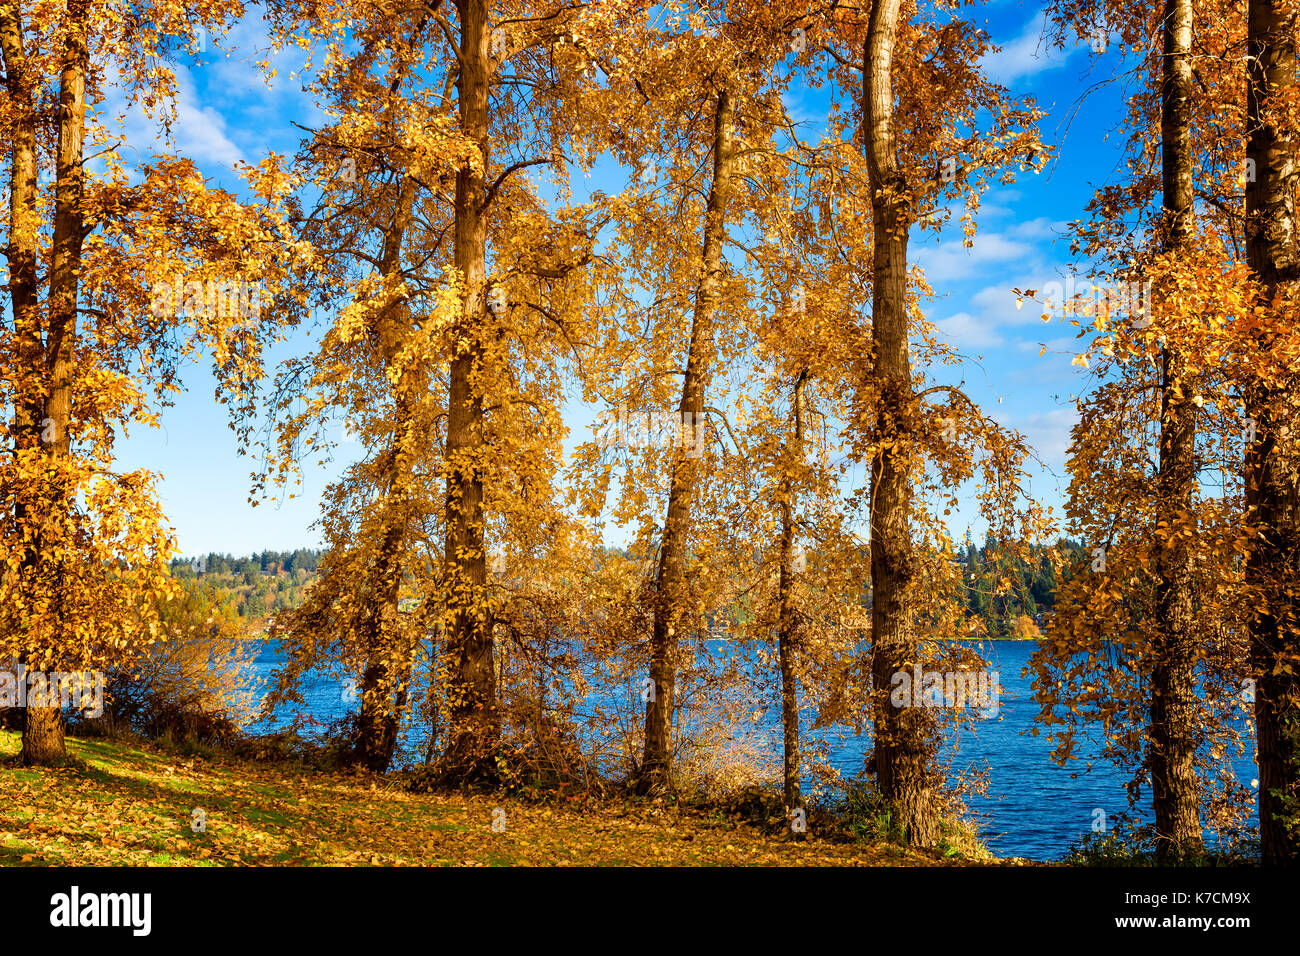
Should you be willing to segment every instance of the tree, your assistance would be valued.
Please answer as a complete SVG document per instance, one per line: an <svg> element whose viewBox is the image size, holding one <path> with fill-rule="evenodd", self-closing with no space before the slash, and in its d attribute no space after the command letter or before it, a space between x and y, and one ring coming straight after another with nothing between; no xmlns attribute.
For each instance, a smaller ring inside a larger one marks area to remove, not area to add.
<svg viewBox="0 0 1300 956"><path fill-rule="evenodd" d="M1296 211L1296 186L1300 171L1296 122L1296 5L1282 0L1248 0L1247 11L1246 158L1255 171L1245 185L1246 258L1258 286L1253 356L1258 372L1245 388L1246 412L1256 432L1246 451L1247 519L1258 535L1247 562L1247 579L1262 603L1251 623L1251 661L1256 680L1255 709L1258 743L1261 856L1266 864L1275 865L1300 859L1300 423L1293 322L1300 285L1300 225Z"/></svg>
<svg viewBox="0 0 1300 956"><path fill-rule="evenodd" d="M911 526L917 510L912 485L920 445L926 440L917 411L922 394L914 389L909 333L908 240L913 224L934 222L937 195L950 184L954 193L978 194L981 169L1022 164L1037 153L1036 112L1005 101L1005 91L982 78L974 64L988 38L960 21L922 25L910 23L901 0L873 0L862 41L862 149L869 178L872 238L871 364L863 382L872 406L870 519L875 740L874 761L878 787L907 843L930 847L938 839L937 780L930 762L936 729L930 712L921 707L895 707L889 698L893 675L909 670L919 659L917 584L924 578ZM913 70L930 70L942 61L942 75L921 86L935 103L902 101L900 77ZM990 447L1001 468L1014 463L1016 453L996 440ZM970 129L976 103L993 117L987 130ZM937 51L935 60L924 60L918 52L923 46ZM920 164L926 156L934 157L938 175ZM959 140L962 126L971 134ZM966 232L974 225L968 212Z"/></svg>
<svg viewBox="0 0 1300 956"><path fill-rule="evenodd" d="M640 770L642 787L648 789L666 786L671 759L671 727L677 666L675 636L684 623L681 615L687 541L698 462L682 447L673 457L672 475L657 573L650 670L652 694L646 708L645 752ZM701 265L679 407L683 431L700 427L703 419L710 358L707 353L719 295L724 225L734 166L733 128L734 120L733 92L723 82L715 87L713 165L700 258Z"/></svg>
<svg viewBox="0 0 1300 956"><path fill-rule="evenodd" d="M752 199L740 185L745 162L760 162L783 112L771 71L780 51L767 48L770 28L757 8L683 10L672 6L658 27L649 19L610 41L610 54L599 61L610 80L605 96L609 147L619 161L637 167L635 180L610 208L616 218L621 286L612 306L624 328L607 340L583 388L610 406L606 431L617 428L617 440L587 443L576 469L584 511L599 522L612 474L611 456L624 462L623 493L614 515L636 521L640 546L656 555L646 597L653 611L644 647L649 671L645 693L644 742L634 785L645 793L673 786L674 716L683 704L685 674L696 670L681 649L687 637L708 632L725 602L710 586L726 591L725 575L705 557L716 543L700 523L710 500L730 475L718 475L714 387L729 358L743 361L750 286L727 254L731 229L743 219ZM624 440L645 421L642 439Z"/></svg>
<svg viewBox="0 0 1300 956"><path fill-rule="evenodd" d="M899 171L894 113L894 52L899 26L900 0L878 0L872 4L863 67L863 144L868 166L872 199L873 271L872 330L874 385L878 398L876 429L879 451L872 462L871 487L872 673L876 693L883 701L893 675L910 667L917 651L911 591L915 573L909 524L912 507L907 416L913 400L907 314L907 232L905 187ZM930 847L937 839L938 822L927 758L930 716L921 708L894 708L885 703L876 708L875 761L878 789L891 806L910 843Z"/></svg>
<svg viewBox="0 0 1300 956"><path fill-rule="evenodd" d="M541 188L522 174L532 166L565 169L564 159L604 126L561 123L563 110L581 111L589 64L572 39L589 31L618 30L617 10L520 3L499 8L496 27L483 0L465 0L452 11L438 3L406 12L397 41L390 7L358 2L323 24L314 5L278 4L278 31L307 43L322 31L340 41L322 45L324 67L314 88L338 115L333 125L310 133L301 161L315 179L302 232L325 257L324 269L303 278L321 304L337 308L316 353L287 362L271 402L281 426L261 482L286 480L308 455L330 453L322 426L340 412L367 455L328 490L321 522L331 545L306 605L276 628L292 653L268 705L292 698L297 677L315 661L341 662L361 678L360 758L375 771L387 767L410 694L415 653L434 632L447 716L440 774L450 782L495 779L502 722L496 684L503 664L494 647L505 588L488 570L488 542L529 541L538 530L561 527L549 488L563 431L558 411L563 358L600 318L585 316L602 200L548 210ZM417 614L399 614L405 596L417 602ZM305 386L307 401L294 408L293 391Z"/></svg>
<svg viewBox="0 0 1300 956"><path fill-rule="evenodd" d="M781 676L781 706L783 737L783 790L787 813L801 807L798 690L795 656L798 637L798 626L794 604L795 544L794 488L795 468L804 464L804 423L803 390L807 374L802 368L796 375L791 398L792 437L790 448L790 469L782 481L780 505L781 517L779 549L778 618L778 652Z"/></svg>
<svg viewBox="0 0 1300 956"><path fill-rule="evenodd" d="M1196 526L1193 499L1196 480L1194 398L1197 386L1187 372L1187 361L1177 348L1166 345L1161 354L1162 367L1158 486L1167 533L1157 554L1156 641L1151 694L1151 753L1152 789L1157 854L1165 862L1200 853L1202 840L1194 765L1195 753L1191 720L1195 707L1196 622L1191 548L1180 529ZM1193 231L1193 166L1191 129L1193 6L1191 0L1166 0L1162 24L1161 129L1162 191L1165 220L1161 223L1163 251L1174 255L1182 251Z"/></svg>
<svg viewBox="0 0 1300 956"><path fill-rule="evenodd" d="M13 451L0 468L4 540L9 554L19 556L0 573L1 653L19 659L30 671L71 672L109 665L128 647L154 639L150 599L172 588L166 565L174 545L163 523L150 472L116 473L112 451L118 429L157 421L150 399L166 406L184 360L209 348L218 380L237 407L260 374L260 342L274 319L259 306L277 293L282 262L295 256L285 237L282 198L290 185L273 159L242 173L257 202L249 206L206 184L190 162L162 155L139 167L135 186L115 150L119 144L89 108L104 97L107 73L116 73L131 99L169 125L176 80L164 61L173 42L194 47L199 30L216 28L243 9L229 2L204 6L73 2L58 8L18 1L0 9L0 49L5 63L5 93L0 122L11 143L6 241L12 314L0 344L4 397L14 416L4 429ZM38 764L60 760L64 750L59 707L31 706L25 713L23 761Z"/></svg>
<svg viewBox="0 0 1300 956"><path fill-rule="evenodd" d="M1241 530L1251 522L1236 474L1242 429L1236 410L1261 362L1250 342L1253 282L1235 252L1245 240L1239 206L1252 178L1240 161L1243 115L1232 91L1241 74L1232 53L1245 38L1232 5L1199 9L1172 3L1148 8L1061 4L1062 36L1098 31L1098 8L1142 60L1147 83L1130 101L1131 157L1126 181L1099 191L1091 207L1094 222L1079 227L1080 245L1103 256L1130 291L1116 300L1080 304L1099 334L1089 354L1076 359L1105 383L1084 403L1084 427L1073 434L1070 514L1102 560L1062 590L1049 644L1036 655L1045 723L1073 726L1075 717L1047 717L1046 708L1060 705L1106 722L1109 757L1134 770L1130 801L1150 774L1154 819L1149 834L1162 863L1198 855L1202 849L1202 822L1232 833L1241 825L1249 796L1218 757L1243 743L1233 718L1250 696L1243 691L1244 611L1261 601L1259 584L1242 579L1240 555L1259 552ZM1193 71L1193 49L1216 50L1216 55ZM1163 172L1159 179L1149 172L1158 149ZM1056 734L1068 754L1071 730ZM1110 648L1094 643L1100 636L1120 643ZM1147 474L1150 456L1159 457L1154 474ZM1100 686L1111 698L1105 703L1093 692ZM1078 669L1084 654L1095 671Z"/></svg>

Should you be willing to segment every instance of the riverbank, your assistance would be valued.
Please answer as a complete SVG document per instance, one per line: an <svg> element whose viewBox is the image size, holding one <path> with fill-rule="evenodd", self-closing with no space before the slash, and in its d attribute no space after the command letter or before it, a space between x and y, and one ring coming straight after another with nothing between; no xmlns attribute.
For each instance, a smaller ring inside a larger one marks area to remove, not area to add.
<svg viewBox="0 0 1300 956"><path fill-rule="evenodd" d="M521 801L496 795L418 794L368 776L305 771L298 767L220 758L185 757L143 742L69 738L70 766L35 771L17 766L18 735L0 731L0 865L66 866L217 865L669 865L930 866L968 865L982 861L907 850L885 843L848 843L819 838L813 826L802 843L757 829L726 813L614 799L567 805Z"/></svg>

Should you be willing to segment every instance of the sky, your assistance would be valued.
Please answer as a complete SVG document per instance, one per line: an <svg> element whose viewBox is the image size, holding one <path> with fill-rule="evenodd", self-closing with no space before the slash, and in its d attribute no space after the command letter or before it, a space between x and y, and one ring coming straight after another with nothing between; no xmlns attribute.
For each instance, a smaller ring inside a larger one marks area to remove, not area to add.
<svg viewBox="0 0 1300 956"><path fill-rule="evenodd" d="M963 16L981 22L1001 49L986 60L987 71L1017 94L1031 93L1046 113L1039 130L1056 152L1042 172L1021 174L1014 186L995 186L984 196L973 248L963 248L960 234L914 233L910 253L937 293L925 310L950 342L969 358L963 373L965 392L998 422L1025 434L1042 463L1031 466L1030 489L1059 516L1066 483L1065 456L1075 415L1073 397L1087 385L1081 369L1070 364L1077 350L1072 328L1055 320L1045 325L1033 304L1017 310L1012 288L1035 289L1086 270L1070 259L1067 223L1081 216L1094 191L1121 174L1122 87L1103 83L1121 63L1117 50L1096 54L1085 40L1060 52L1048 48L1039 4L997 0L963 9ZM148 468L160 474L159 492L184 556L214 551L237 554L321 545L314 527L322 490L360 448L343 440L332 464L305 472L301 486L278 491L254 508L249 501L253 461L242 455L207 371L198 363L185 369L185 390L163 414L161 429L136 428L119 447L119 468ZM268 45L257 8L250 5L248 17L197 57L185 57L177 66L181 88L173 149L193 159L214 184L236 189L235 161L255 163L269 151L292 154L302 133L293 124L318 125L323 118L293 73L303 62L299 51L282 52L274 61L278 74L268 83L254 64ZM130 143L145 152L159 135L152 124L112 94L102 108L108 116L121 115ZM825 116L824 93L795 89L787 102L802 117ZM968 500L951 520L950 529L959 538L968 524L981 527ZM312 341L299 334L270 354L276 360L310 349ZM577 433L590 418L575 411L565 421Z"/></svg>

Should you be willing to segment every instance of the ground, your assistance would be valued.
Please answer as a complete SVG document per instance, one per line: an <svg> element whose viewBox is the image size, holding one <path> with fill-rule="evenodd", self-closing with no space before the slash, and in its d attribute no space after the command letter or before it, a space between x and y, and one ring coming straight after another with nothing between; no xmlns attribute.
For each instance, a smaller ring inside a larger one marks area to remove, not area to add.
<svg viewBox="0 0 1300 956"><path fill-rule="evenodd" d="M802 843L751 828L732 816L640 802L605 800L581 804L524 802L493 795L413 794L372 777L302 771L277 764L183 756L140 742L68 738L69 767L35 770L18 767L19 736L0 731L0 865L946 865L965 861L883 845L820 840L813 826Z"/></svg>

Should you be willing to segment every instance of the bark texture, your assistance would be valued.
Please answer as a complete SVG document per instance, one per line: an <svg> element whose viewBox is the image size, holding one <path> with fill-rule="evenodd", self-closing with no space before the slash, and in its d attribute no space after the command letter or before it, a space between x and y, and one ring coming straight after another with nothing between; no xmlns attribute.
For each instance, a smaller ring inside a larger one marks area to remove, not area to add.
<svg viewBox="0 0 1300 956"><path fill-rule="evenodd" d="M864 146L872 194L873 270L872 334L874 390L877 398L876 451L872 462L870 528L875 736L874 759L878 791L890 809L892 821L906 844L929 848L938 841L939 824L931 759L933 718L924 707L893 707L888 693L894 673L910 670L919 655L912 595L916 566L909 519L912 506L911 465L916 400L912 386L907 321L907 262L910 210L897 156L892 78L894 50L899 24L900 0L873 0L864 55Z"/></svg>
<svg viewBox="0 0 1300 956"><path fill-rule="evenodd" d="M798 625L794 600L794 495L793 479L788 469L783 482L781 502L781 519L778 634L778 651L781 680L783 743L783 793L787 813L803 806L800 779L800 723L798 705L798 683L795 665ZM803 389L807 372L801 371L797 377L792 398L793 438L790 450L792 465L802 464L804 452L803 413Z"/></svg>
<svg viewBox="0 0 1300 956"><path fill-rule="evenodd" d="M646 704L644 756L635 781L636 790L645 793L670 788L677 656L685 593L685 568L700 461L679 446L674 453L667 510L657 571L650 662L651 697ZM713 153L713 176L707 202L702 244L700 277L697 289L679 410L684 429L703 429L704 395L711 370L713 327L721 289L722 259L726 206L734 173L734 108L731 93L723 87L717 91Z"/></svg>
<svg viewBox="0 0 1300 956"><path fill-rule="evenodd" d="M1255 707L1258 758L1261 853L1265 865L1294 864L1300 857L1300 607L1300 398L1293 369L1278 369L1250 384L1246 397L1247 414L1254 420L1256 439L1246 447L1247 518L1259 533L1247 565L1247 580L1264 601L1251 626L1251 661L1256 680ZM1296 84L1296 11L1286 0L1248 0L1247 158L1254 162L1255 178L1246 185L1246 258L1262 288L1260 307L1278 310L1278 321L1294 313L1300 268L1295 199L1299 143L1288 126L1295 118L1275 113L1293 98ZM1265 354L1272 349L1273 336L1263 336L1257 345Z"/></svg>
<svg viewBox="0 0 1300 956"><path fill-rule="evenodd" d="M363 673L357 760L373 772L385 773L392 759L407 698L412 660L411 649L391 640L397 623L412 464L414 412L419 377L412 369L403 368L397 376L394 441L384 458L386 489L380 542L372 568L362 636L367 648L368 663ZM386 281L401 275L401 244L410 224L416 182L409 175L400 182L394 214L386 235L379 268ZM406 329L410 324L410 313L404 301L391 302L375 328L386 368L395 366Z"/></svg>
<svg viewBox="0 0 1300 956"><path fill-rule="evenodd" d="M1191 539L1182 534L1162 539L1157 555L1157 615L1151 683L1149 750L1158 861L1169 862L1197 854L1202 847L1197 776L1194 767L1196 696L1195 684L1196 634ZM1190 107L1193 90L1192 55L1193 10L1191 0L1166 0L1163 23L1162 112L1162 186L1167 250L1176 251L1185 244L1192 225L1194 195ZM1166 347L1162 356L1160 449L1157 484L1161 513L1170 530L1192 527L1195 521L1196 455L1195 386L1186 373L1186 361L1180 352Z"/></svg>
<svg viewBox="0 0 1300 956"><path fill-rule="evenodd" d="M86 78L89 65L87 0L70 0L67 6L60 69L55 152L53 229L48 279L47 324L43 346L35 323L29 320L26 328L38 336L30 342L35 358L41 360L43 415L29 426L37 432L43 454L50 460L48 473L52 478L40 506L67 512L75 508L74 492L65 477L70 452L73 403L74 357L77 339L78 293L83 243L86 232L84 208L85 176L83 168L86 102ZM65 757L62 714L57 707L27 707L23 729L22 761L27 764L47 764ZM14 307L34 310L34 287L20 279L21 298ZM53 607L61 620L62 582L56 578L42 584L53 588ZM15 149L15 165L28 163L23 133ZM29 204L33 197L34 183L23 182L21 203ZM15 46L21 50L21 35L5 40L6 59ZM51 670L49 660L31 661ZM37 555L42 551L39 539L33 544Z"/></svg>
<svg viewBox="0 0 1300 956"><path fill-rule="evenodd" d="M495 753L500 734L494 662L493 624L487 605L482 473L484 401L483 378L487 336L486 244L487 230L485 173L489 159L490 24L485 0L457 0L461 34L461 55L458 79L459 119L463 135L478 146L479 157L465 163L456 174L454 260L464 286L463 309L452 340L459 344L450 361L446 453L448 471L446 517L445 568L449 610L446 637L453 664L448 690L450 716L449 741L443 760L445 773L463 780L495 777Z"/></svg>

